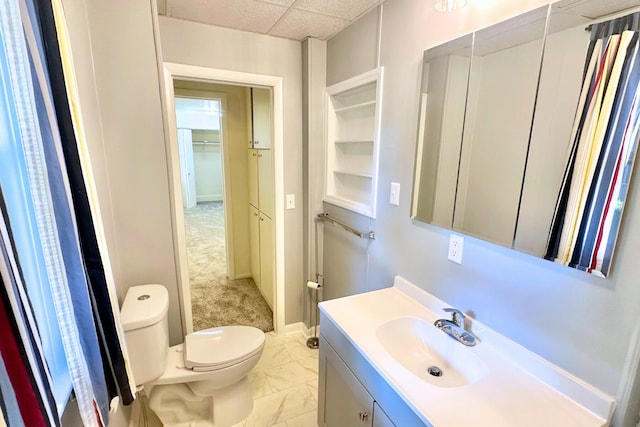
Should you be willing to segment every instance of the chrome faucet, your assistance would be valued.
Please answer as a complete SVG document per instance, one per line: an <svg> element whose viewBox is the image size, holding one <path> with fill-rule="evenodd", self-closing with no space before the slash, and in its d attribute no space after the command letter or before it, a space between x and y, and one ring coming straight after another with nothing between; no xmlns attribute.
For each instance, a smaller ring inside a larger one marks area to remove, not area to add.
<svg viewBox="0 0 640 427"><path fill-rule="evenodd" d="M476 346L476 338L471 334L465 330L465 315L461 311L454 308L444 308L443 311L452 313L452 317L451 320L445 319L439 319L434 322L434 326L446 333L450 336L466 346Z"/></svg>

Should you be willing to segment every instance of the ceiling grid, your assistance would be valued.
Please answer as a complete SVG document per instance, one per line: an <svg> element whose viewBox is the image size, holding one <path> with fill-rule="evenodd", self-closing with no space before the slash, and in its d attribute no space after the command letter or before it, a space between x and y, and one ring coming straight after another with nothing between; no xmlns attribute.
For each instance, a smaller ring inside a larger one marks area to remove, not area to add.
<svg viewBox="0 0 640 427"><path fill-rule="evenodd" d="M381 4L383 0L189 0L157 0L160 15L191 21L301 41L308 37L327 40L359 18Z"/></svg>

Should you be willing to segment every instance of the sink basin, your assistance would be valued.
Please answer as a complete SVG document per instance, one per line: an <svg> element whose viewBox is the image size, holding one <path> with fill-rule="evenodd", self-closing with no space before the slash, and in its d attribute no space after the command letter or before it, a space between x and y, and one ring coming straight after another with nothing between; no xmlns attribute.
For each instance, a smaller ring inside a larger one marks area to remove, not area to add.
<svg viewBox="0 0 640 427"><path fill-rule="evenodd" d="M483 378L489 372L485 363L466 347L435 327L430 323L416 317L403 317L391 320L379 326L376 331L377 338L387 352L402 366L420 379L434 385L442 387L458 387L473 383Z"/></svg>

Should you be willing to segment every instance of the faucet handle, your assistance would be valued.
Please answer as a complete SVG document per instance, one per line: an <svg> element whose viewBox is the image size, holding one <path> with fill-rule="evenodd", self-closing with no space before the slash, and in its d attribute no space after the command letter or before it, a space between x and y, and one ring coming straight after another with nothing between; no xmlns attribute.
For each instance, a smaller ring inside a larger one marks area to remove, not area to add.
<svg viewBox="0 0 640 427"><path fill-rule="evenodd" d="M459 310L454 308L443 308L443 311L450 313L452 313L452 321L458 326L464 329L464 324L465 314Z"/></svg>

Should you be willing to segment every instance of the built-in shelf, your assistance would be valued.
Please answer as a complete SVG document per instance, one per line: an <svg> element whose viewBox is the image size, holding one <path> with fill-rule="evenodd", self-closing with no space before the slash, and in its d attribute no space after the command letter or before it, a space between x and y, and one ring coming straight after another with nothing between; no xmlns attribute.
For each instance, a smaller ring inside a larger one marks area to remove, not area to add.
<svg viewBox="0 0 640 427"><path fill-rule="evenodd" d="M208 145L216 146L220 146L221 143L220 142L212 141L192 141L192 145L205 145L210 146Z"/></svg>
<svg viewBox="0 0 640 427"><path fill-rule="evenodd" d="M372 140L337 140L333 142L336 144L373 144L374 141Z"/></svg>
<svg viewBox="0 0 640 427"><path fill-rule="evenodd" d="M373 178L372 174L363 173L359 172L346 171L342 170L334 170L333 172L336 174L347 175L362 178L371 179Z"/></svg>
<svg viewBox="0 0 640 427"><path fill-rule="evenodd" d="M327 102L326 181L324 202L325 201L375 219L378 172L380 107L382 83L382 67L336 84L327 88Z"/></svg>
<svg viewBox="0 0 640 427"><path fill-rule="evenodd" d="M371 108L376 106L376 102L377 101L373 100L372 101L368 101L357 104L339 108L335 109L335 113L343 113L356 110L367 108Z"/></svg>

